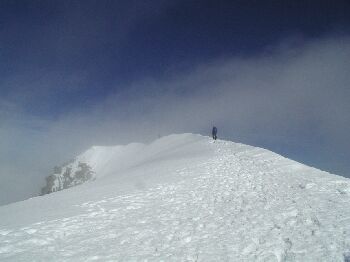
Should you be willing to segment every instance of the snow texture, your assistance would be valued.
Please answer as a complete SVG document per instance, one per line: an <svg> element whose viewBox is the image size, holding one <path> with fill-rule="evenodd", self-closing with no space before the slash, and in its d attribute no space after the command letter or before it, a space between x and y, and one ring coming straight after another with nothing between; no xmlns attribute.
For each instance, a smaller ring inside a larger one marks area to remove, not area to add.
<svg viewBox="0 0 350 262"><path fill-rule="evenodd" d="M7 261L350 261L350 183L348 179L317 170L263 149L221 140L213 141L207 137L190 134L166 136L148 145L139 144L111 147L94 147L78 157L76 161L84 161L92 167L97 179L79 186L51 194L0 207L0 261Z"/></svg>

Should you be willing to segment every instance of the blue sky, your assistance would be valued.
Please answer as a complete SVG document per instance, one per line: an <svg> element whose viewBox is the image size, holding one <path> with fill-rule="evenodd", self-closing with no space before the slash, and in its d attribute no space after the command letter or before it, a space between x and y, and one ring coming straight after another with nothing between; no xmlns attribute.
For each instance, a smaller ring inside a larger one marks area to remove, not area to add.
<svg viewBox="0 0 350 262"><path fill-rule="evenodd" d="M286 156L330 172L350 177L348 151L350 144L349 72L350 64L350 2L344 1L156 1L0 1L0 165L0 179L7 190L1 189L0 204L26 197L36 190L40 182L54 166L95 144L123 144L134 141L149 141L161 135L177 132L190 132L209 134L212 124L217 125L220 137L270 149Z"/></svg>

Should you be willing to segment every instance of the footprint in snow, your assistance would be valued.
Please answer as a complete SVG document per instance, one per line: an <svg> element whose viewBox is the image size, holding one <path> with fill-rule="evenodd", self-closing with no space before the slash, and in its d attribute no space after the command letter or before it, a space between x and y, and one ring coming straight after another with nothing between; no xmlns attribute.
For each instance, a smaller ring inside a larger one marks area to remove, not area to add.
<svg viewBox="0 0 350 262"><path fill-rule="evenodd" d="M0 235L5 236L12 232L11 230L0 230Z"/></svg>
<svg viewBox="0 0 350 262"><path fill-rule="evenodd" d="M189 236L183 239L185 240L182 240L186 243L187 243L191 242L192 238Z"/></svg>
<svg viewBox="0 0 350 262"><path fill-rule="evenodd" d="M33 234L37 232L37 230L35 229L24 229L25 232L29 234Z"/></svg>

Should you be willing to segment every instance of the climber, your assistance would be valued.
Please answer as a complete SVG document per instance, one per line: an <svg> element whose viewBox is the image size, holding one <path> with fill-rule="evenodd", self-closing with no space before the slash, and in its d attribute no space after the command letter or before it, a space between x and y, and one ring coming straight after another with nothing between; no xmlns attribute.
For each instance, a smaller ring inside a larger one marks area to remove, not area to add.
<svg viewBox="0 0 350 262"><path fill-rule="evenodd" d="M214 126L212 130L212 136L215 141L217 138L217 128Z"/></svg>

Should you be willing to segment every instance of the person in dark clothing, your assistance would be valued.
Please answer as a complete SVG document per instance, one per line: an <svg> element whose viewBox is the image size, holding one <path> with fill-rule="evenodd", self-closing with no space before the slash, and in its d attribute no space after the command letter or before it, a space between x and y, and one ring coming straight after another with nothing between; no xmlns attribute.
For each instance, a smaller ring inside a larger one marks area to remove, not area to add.
<svg viewBox="0 0 350 262"><path fill-rule="evenodd" d="M217 138L217 128L214 126L212 130L212 136L215 141Z"/></svg>

